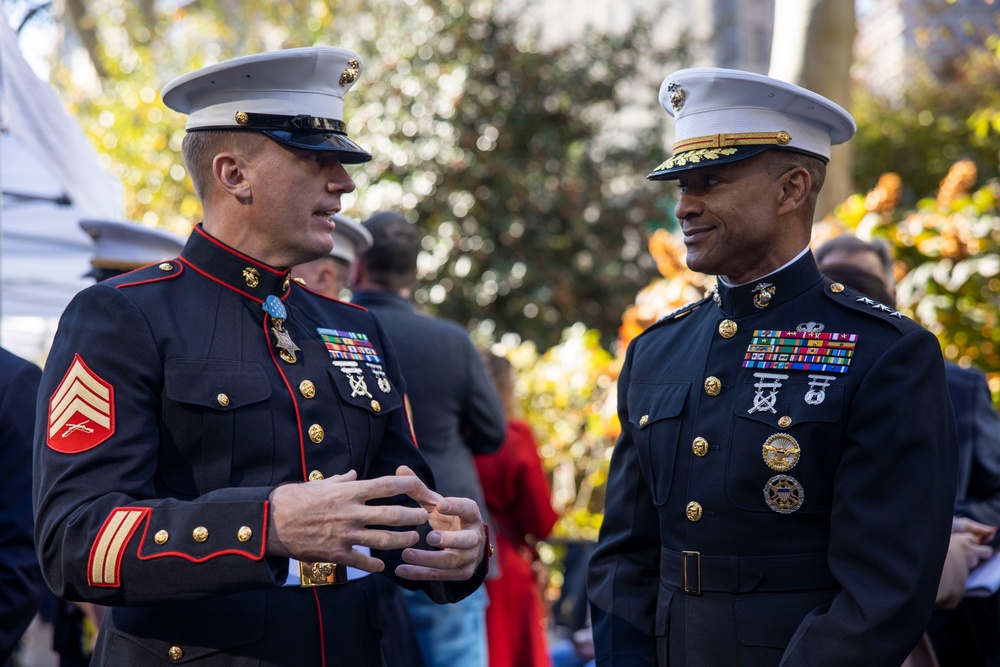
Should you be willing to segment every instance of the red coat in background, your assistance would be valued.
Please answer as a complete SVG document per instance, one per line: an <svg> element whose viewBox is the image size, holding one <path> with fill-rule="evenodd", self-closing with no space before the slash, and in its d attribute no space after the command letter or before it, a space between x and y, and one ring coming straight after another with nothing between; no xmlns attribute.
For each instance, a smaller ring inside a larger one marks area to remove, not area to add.
<svg viewBox="0 0 1000 667"><path fill-rule="evenodd" d="M548 536L558 517L550 503L550 488L539 459L535 440L528 425L520 420L508 420L507 438L500 450L493 454L476 456L475 460L489 513L495 525L493 532L501 576L485 581L490 602L487 612L487 621L490 667L545 667L550 666L543 623L544 615L540 594L531 562L522 552L528 551L524 536L530 535L539 540Z"/></svg>

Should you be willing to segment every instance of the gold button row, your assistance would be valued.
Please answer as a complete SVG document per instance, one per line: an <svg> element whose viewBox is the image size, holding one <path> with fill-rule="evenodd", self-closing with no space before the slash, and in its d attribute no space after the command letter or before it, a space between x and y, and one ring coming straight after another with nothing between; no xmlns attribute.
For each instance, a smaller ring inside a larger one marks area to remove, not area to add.
<svg viewBox="0 0 1000 667"><path fill-rule="evenodd" d="M196 542L203 543L209 538L209 530L201 525L192 531L192 537ZM247 526L243 526L238 530L237 537L240 542L247 542L252 538L253 532L251 528ZM169 532L165 530L158 530L154 536L154 542L158 545L163 545L169 540Z"/></svg>

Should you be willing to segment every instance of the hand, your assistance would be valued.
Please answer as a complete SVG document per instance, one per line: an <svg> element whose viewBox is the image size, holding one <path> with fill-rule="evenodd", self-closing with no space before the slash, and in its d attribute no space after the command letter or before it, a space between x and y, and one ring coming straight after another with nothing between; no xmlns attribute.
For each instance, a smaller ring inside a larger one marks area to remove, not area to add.
<svg viewBox="0 0 1000 667"><path fill-rule="evenodd" d="M396 574L401 577L416 580L444 581L469 579L483 559L486 542L484 524L477 504L470 499L454 497L445 498L424 486L410 495L428 514L428 521L432 529L426 538L429 545L441 549L436 551L408 548L401 553L405 563L396 567ZM416 476L406 465L397 469L397 477L405 479Z"/></svg>
<svg viewBox="0 0 1000 667"><path fill-rule="evenodd" d="M997 527L986 525L965 517L953 517L952 533L969 533L974 535L981 544L990 541L997 531Z"/></svg>
<svg viewBox="0 0 1000 667"><path fill-rule="evenodd" d="M425 508L394 505L367 505L365 501L402 495L425 497L432 493L416 475L388 477L357 481L357 471L317 481L284 485L275 488L270 495L270 516L266 551L268 555L290 557L309 562L332 562L371 572L381 572L385 567L383 561L353 549L355 545L382 550L401 549L414 545L420 536L415 530L403 531L369 528L374 525L396 527L423 525L428 519L428 512Z"/></svg>
<svg viewBox="0 0 1000 667"><path fill-rule="evenodd" d="M971 532L964 532L962 533L954 533L949 544L949 554L954 548L960 556L961 561L965 564L966 571L970 571L982 561L990 557L993 551L991 547L981 544L976 534Z"/></svg>

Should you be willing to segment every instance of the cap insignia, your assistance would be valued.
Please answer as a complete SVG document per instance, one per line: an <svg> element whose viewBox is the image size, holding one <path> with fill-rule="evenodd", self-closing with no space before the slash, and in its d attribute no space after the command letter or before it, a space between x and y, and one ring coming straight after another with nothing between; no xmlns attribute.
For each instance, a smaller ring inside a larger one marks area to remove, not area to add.
<svg viewBox="0 0 1000 667"><path fill-rule="evenodd" d="M341 75L339 81L342 86L350 84L356 81L360 72L360 62L356 59L350 59L347 66Z"/></svg>
<svg viewBox="0 0 1000 667"><path fill-rule="evenodd" d="M669 98L672 108L676 111L680 111L686 98L686 93L679 83L669 83L667 89L670 94Z"/></svg>

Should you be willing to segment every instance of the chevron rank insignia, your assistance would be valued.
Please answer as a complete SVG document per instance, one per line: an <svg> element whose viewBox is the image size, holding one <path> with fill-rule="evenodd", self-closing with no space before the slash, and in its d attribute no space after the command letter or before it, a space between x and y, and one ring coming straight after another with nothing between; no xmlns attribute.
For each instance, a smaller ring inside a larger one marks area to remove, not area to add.
<svg viewBox="0 0 1000 667"><path fill-rule="evenodd" d="M61 453L73 454L85 451L98 445L115 433L114 390L112 386L89 369L77 353L66 374L49 401L46 441L50 448Z"/></svg>

